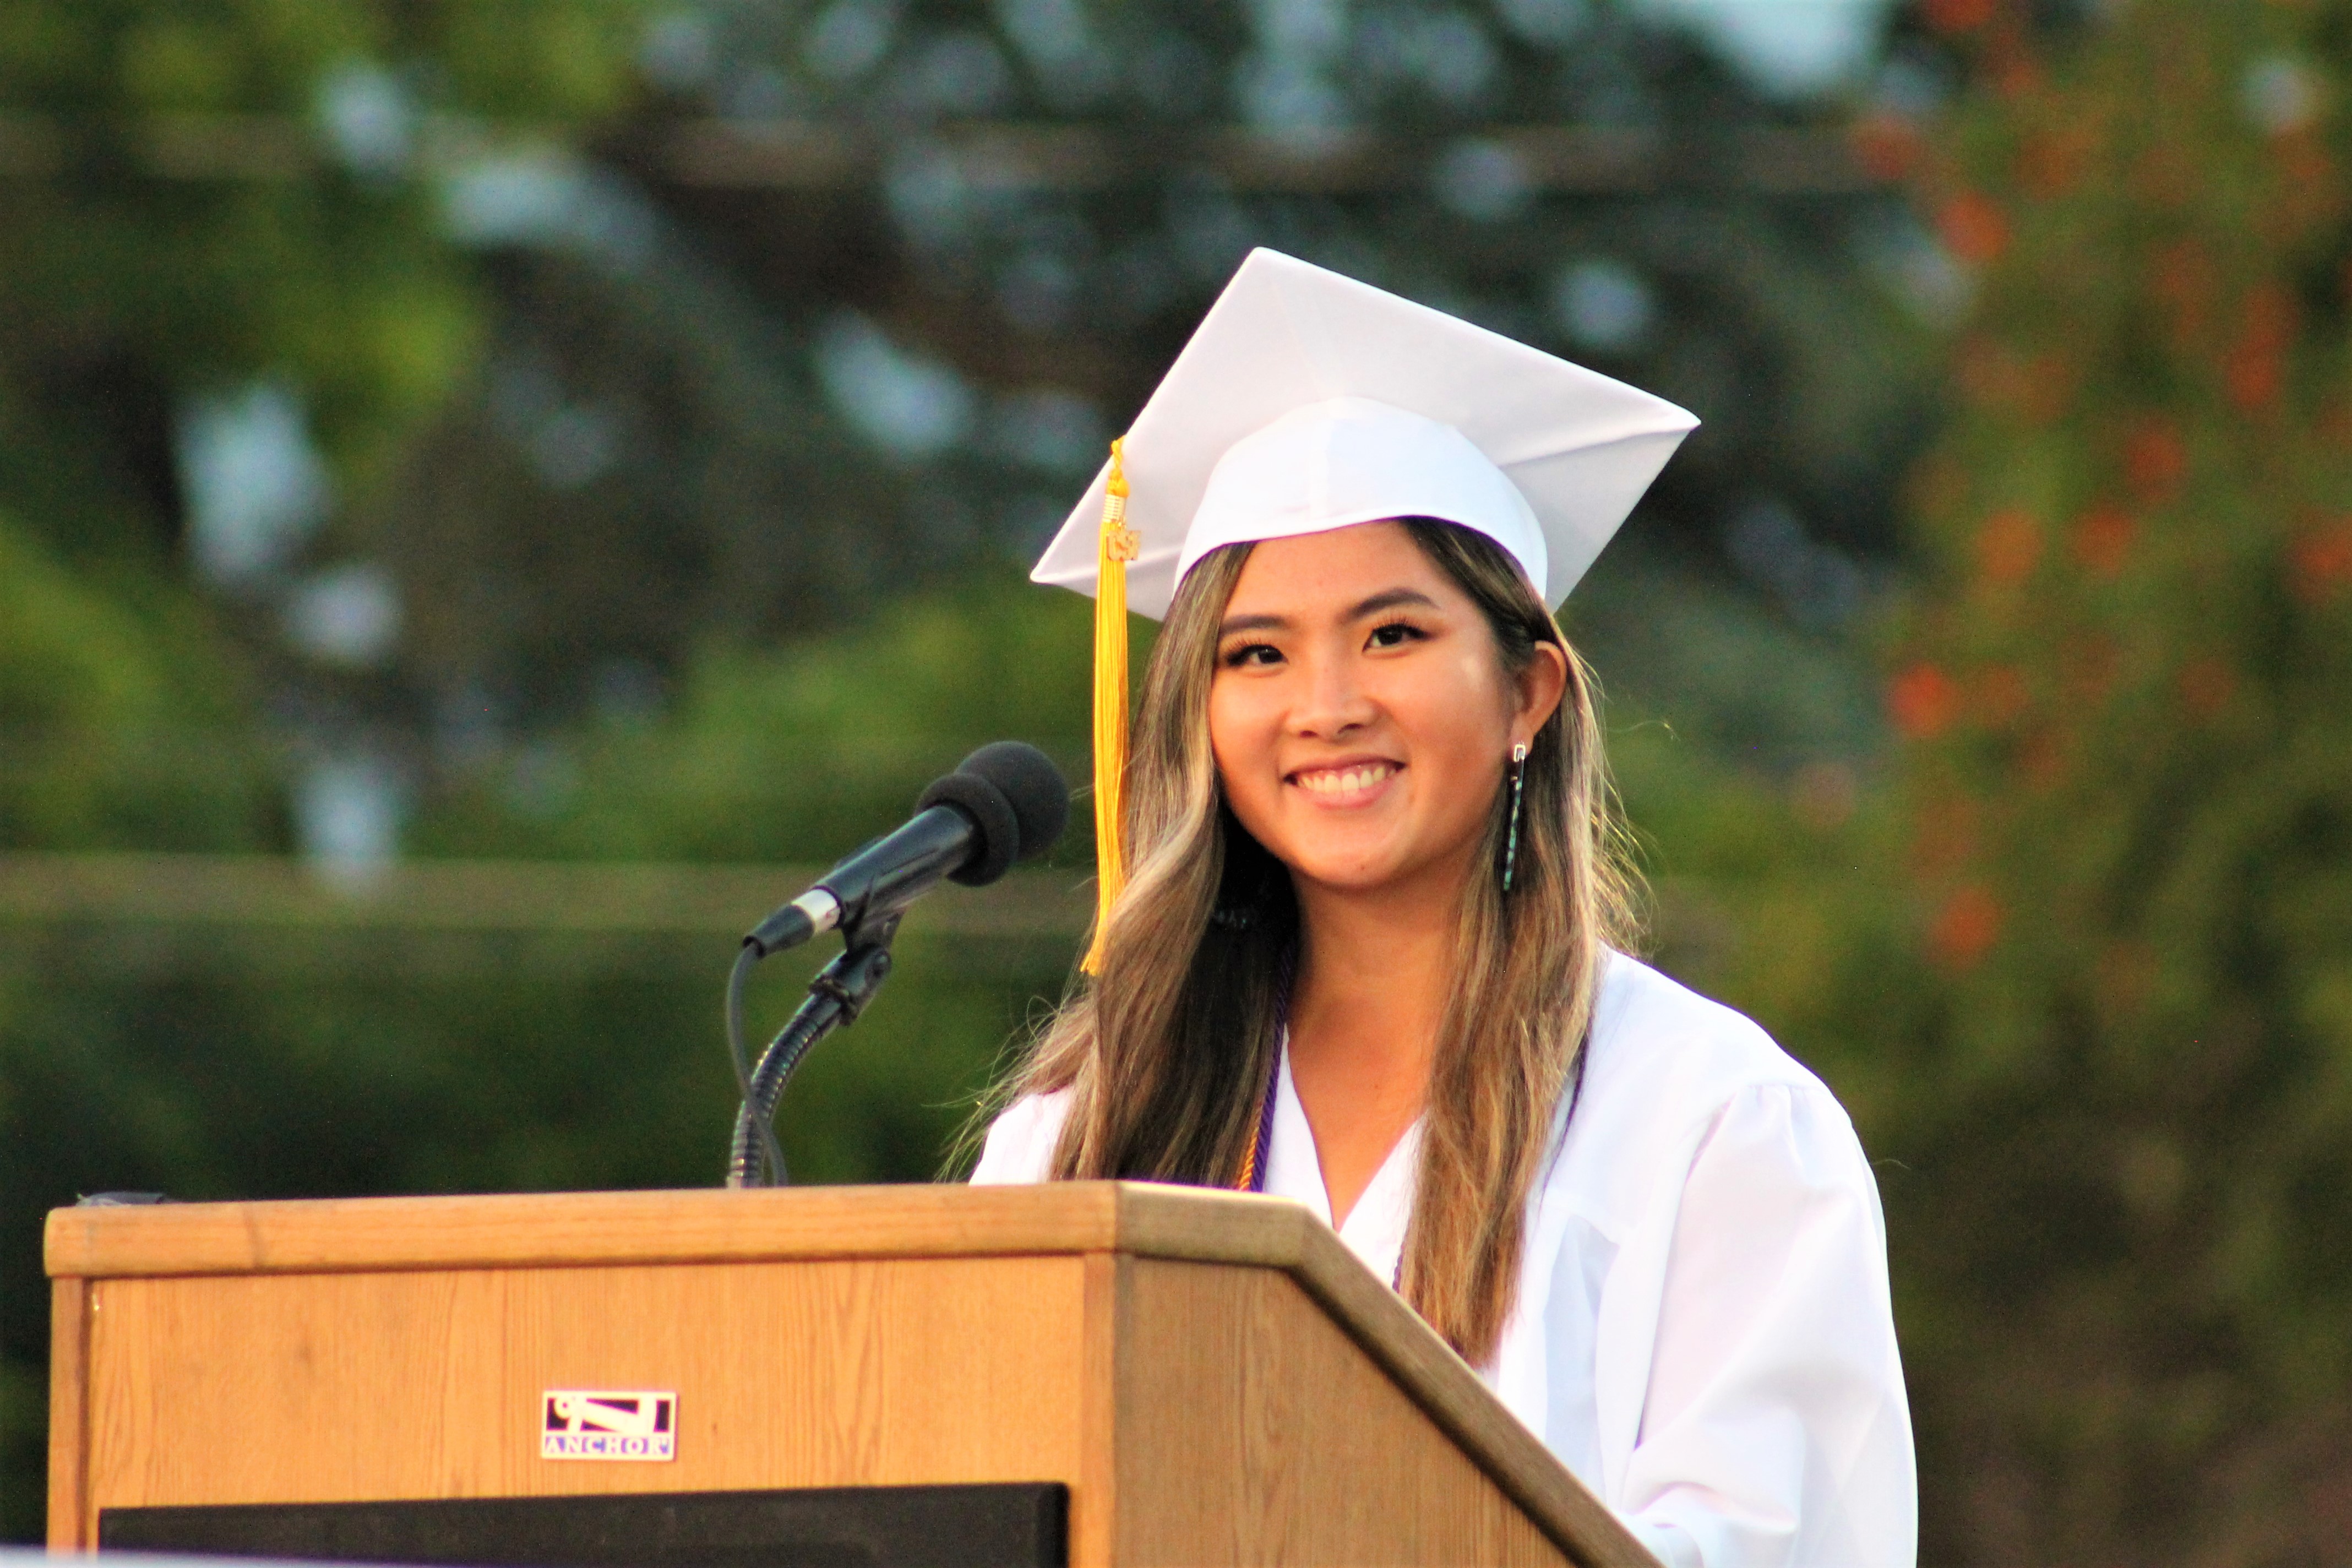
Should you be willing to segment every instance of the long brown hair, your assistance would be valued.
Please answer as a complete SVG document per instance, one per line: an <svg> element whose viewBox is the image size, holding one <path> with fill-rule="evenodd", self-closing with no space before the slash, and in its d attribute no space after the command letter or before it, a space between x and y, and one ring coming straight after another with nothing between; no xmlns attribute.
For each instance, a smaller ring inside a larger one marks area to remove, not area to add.
<svg viewBox="0 0 2352 1568"><path fill-rule="evenodd" d="M1121 1178L1220 1185L1234 1182L1244 1162L1276 1058L1283 979L1298 941L1298 914L1286 872L1227 809L1210 749L1207 713L1219 623L1252 547L1242 543L1205 557L1181 584L1148 665L1136 722L1126 812L1130 880L1111 913L1100 975L1076 984L1002 1095L1074 1090L1050 1171L1055 1179ZM1605 773L1591 675L1509 558L1487 538L1452 524L1412 518L1404 521L1418 547L1479 605L1506 674L1516 679L1546 641L1566 653L1570 676L1561 702L1530 743L1512 890L1506 896L1497 875L1473 878L1459 913L1458 965L1428 1086L1418 1184L1399 1280L1404 1298L1474 1365L1490 1359L1515 1300L1527 1205L1589 1025L1602 949L1630 942L1633 883ZM1500 868L1510 801L1499 790L1486 833L1486 864Z"/></svg>

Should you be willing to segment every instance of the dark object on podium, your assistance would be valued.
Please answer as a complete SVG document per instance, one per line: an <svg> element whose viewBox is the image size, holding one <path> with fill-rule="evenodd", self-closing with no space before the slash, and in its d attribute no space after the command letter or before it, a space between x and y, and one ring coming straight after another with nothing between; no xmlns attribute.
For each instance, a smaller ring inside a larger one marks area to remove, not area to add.
<svg viewBox="0 0 2352 1568"><path fill-rule="evenodd" d="M821 1488L798 1489L347 1503L120 1508L101 1510L100 1549L355 1562L480 1564L491 1568L1065 1568L1067 1494L1060 1483Z"/></svg>

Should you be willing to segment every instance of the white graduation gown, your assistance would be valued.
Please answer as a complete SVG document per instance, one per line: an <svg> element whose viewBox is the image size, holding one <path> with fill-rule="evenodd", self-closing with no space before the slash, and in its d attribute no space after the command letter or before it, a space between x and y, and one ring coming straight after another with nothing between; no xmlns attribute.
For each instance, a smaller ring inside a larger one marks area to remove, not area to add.
<svg viewBox="0 0 2352 1568"><path fill-rule="evenodd" d="M1916 1563L1916 1487L1909 1419L1892 1319L1883 1222L1874 1181L1847 1116L1825 1087L1750 1021L1622 954L1607 958L1575 1113L1531 1202L1520 1290L1493 1363L1479 1372L1501 1399L1670 1568L1900 1568ZM1399 1142L1339 1234L1381 1280L1393 1280L1412 1200L1419 1127ZM1044 1180L1067 1102L1056 1094L1017 1102L992 1125L974 1183ZM1265 1188L1330 1216L1313 1141L1284 1063Z"/></svg>

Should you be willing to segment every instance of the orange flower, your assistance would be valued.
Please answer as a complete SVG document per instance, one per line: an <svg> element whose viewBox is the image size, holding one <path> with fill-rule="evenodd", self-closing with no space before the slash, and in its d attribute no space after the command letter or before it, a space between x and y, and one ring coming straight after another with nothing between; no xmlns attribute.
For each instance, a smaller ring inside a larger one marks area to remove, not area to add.
<svg viewBox="0 0 2352 1568"><path fill-rule="evenodd" d="M2148 416L2126 439L2124 457L2126 476L2145 503L2158 506L2171 499L2188 468L2188 455L2185 443L2174 425L2159 416Z"/></svg>
<svg viewBox="0 0 2352 1568"><path fill-rule="evenodd" d="M2277 351L2251 343L2241 343L2230 355L2225 367L2225 383L2231 402L2243 412L2254 413L2276 405L2283 388L2284 370L2282 356Z"/></svg>
<svg viewBox="0 0 2352 1568"><path fill-rule="evenodd" d="M2078 520L2073 531L2072 546L2074 558L2083 568L2103 577L2113 578L2121 573L2137 535L2137 525L2131 517L2115 506L2095 507Z"/></svg>
<svg viewBox="0 0 2352 1568"><path fill-rule="evenodd" d="M1945 731L1958 715L1960 691L1951 678L1933 663L1917 662L1897 674L1890 683L1886 699L1890 718L1900 733L1912 740L1927 741Z"/></svg>
<svg viewBox="0 0 2352 1568"><path fill-rule="evenodd" d="M1996 0L1926 0L1921 13L1930 29L1948 36L1954 36L1980 29L1991 20L1997 9Z"/></svg>
<svg viewBox="0 0 2352 1568"><path fill-rule="evenodd" d="M2033 517L2022 509L2011 508L1995 514L1983 524L1976 542L1979 568L1984 578L2000 586L2014 586L2027 580L2039 560L2042 542L2041 527Z"/></svg>
<svg viewBox="0 0 2352 1568"><path fill-rule="evenodd" d="M2007 218L1996 204L1979 193L1963 192L1945 204L1937 223L1945 244L1958 259L1971 265L1986 265L1998 258L2009 243L2010 229Z"/></svg>
<svg viewBox="0 0 2352 1568"><path fill-rule="evenodd" d="M1893 112L1878 111L1860 116L1848 130L1848 142L1855 162L1870 179L1889 184L1902 179L1915 170L1923 148L1923 136L1911 120Z"/></svg>
<svg viewBox="0 0 2352 1568"><path fill-rule="evenodd" d="M2317 526L2289 546L2289 558L2294 574L2289 587L2305 603L2315 605L2338 597L2352 583L2352 518Z"/></svg>
<svg viewBox="0 0 2352 1568"><path fill-rule="evenodd" d="M2044 79L2041 64L2030 48L2024 29L2013 23L1998 29L1992 36L1985 51L1984 74L2001 96L2013 101L2039 89Z"/></svg>
<svg viewBox="0 0 2352 1568"><path fill-rule="evenodd" d="M2251 291L2244 303L2242 332L2226 364L2225 378L2231 400L2248 413L2270 406L2277 402L2284 382L2284 359L2295 333L2298 313L2293 296L2276 285L2266 285Z"/></svg>
<svg viewBox="0 0 2352 1568"><path fill-rule="evenodd" d="M2292 342L2299 322L2300 311L2293 293L2274 282L2250 289L2243 305L2243 327L2246 342L2274 349L2283 349Z"/></svg>
<svg viewBox="0 0 2352 1568"><path fill-rule="evenodd" d="M1928 935L1932 952L1944 966L1957 972L1975 967L1998 941L2003 922L2003 910L1999 901L1987 887L1973 883L1958 889L1945 902L1933 922Z"/></svg>

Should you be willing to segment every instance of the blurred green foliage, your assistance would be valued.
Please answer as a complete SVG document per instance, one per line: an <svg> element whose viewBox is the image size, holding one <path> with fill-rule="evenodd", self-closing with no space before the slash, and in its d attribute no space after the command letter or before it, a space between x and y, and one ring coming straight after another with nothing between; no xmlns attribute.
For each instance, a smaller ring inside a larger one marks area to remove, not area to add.
<svg viewBox="0 0 2352 1568"><path fill-rule="evenodd" d="M0 844L78 848L126 846L159 848L222 848L251 846L265 840L274 803L268 780L237 752L203 743L240 722L234 668L186 599L141 574L125 574L112 592L69 571L37 541L0 517Z"/></svg>
<svg viewBox="0 0 2352 1568"><path fill-rule="evenodd" d="M320 438L346 484L364 489L416 422L440 406L481 336L483 292L432 220L430 187L388 177L432 129L403 107L410 92L446 115L580 119L619 106L640 11L626 0L582 5L530 0L401 4L374 0L75 0L0 9L0 104L54 133L58 178L10 179L0 258L9 308L0 313L0 505L68 552L154 560L180 526L176 475L152 411L173 399L266 373L302 387ZM232 182L157 179L174 132L268 115L310 140L284 148L285 177ZM337 88L377 107L372 139L338 144Z"/></svg>
<svg viewBox="0 0 2352 1568"><path fill-rule="evenodd" d="M846 847L897 824L922 787L975 746L1013 734L1046 747L1074 779L1087 767L1091 604L1076 595L1034 589L1007 566L982 568L953 588L887 604L860 626L773 651L716 646L694 662L661 719L621 713L583 721L519 757L488 756L477 776L458 781L416 826L411 842L434 855L523 854L559 858L636 858L755 862L804 860L825 846ZM1090 864L1091 846L1075 832L1061 851L1061 863ZM1152 626L1134 622L1137 658L1149 650Z"/></svg>
<svg viewBox="0 0 2352 1568"><path fill-rule="evenodd" d="M1945 7L1977 85L1938 135L1924 180L1951 248L1978 268L1978 300L1956 351L1952 423L1916 485L1926 574L1903 626L1888 700L1899 731L1899 830L1880 858L1926 935L1901 989L1843 1017L1880 1026L1894 1089L1879 1124L1917 1175L1889 1185L1892 1233L1929 1493L1925 1557L1944 1562L2303 1563L2340 1555L2347 1517L2339 1478L2352 1438L2352 6L2143 0L2061 39L2037 38L2003 8Z"/></svg>

